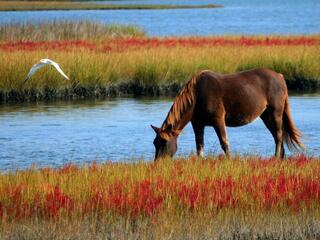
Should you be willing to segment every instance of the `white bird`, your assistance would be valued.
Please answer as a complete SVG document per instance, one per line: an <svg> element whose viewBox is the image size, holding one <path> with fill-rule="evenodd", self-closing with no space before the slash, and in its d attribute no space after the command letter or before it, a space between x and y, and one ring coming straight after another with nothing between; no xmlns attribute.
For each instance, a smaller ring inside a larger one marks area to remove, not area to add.
<svg viewBox="0 0 320 240"><path fill-rule="evenodd" d="M24 82L25 82L31 78L34 73L44 66L47 65L51 65L56 68L57 71L64 77L69 80L69 77L65 74L57 63L49 59L41 59L39 63L35 64L30 70Z"/></svg>

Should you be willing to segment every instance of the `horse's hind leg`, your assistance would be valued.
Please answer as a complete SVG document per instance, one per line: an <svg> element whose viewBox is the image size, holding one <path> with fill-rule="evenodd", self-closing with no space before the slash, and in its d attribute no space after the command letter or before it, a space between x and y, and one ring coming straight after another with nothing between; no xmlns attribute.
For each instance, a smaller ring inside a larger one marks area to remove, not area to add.
<svg viewBox="0 0 320 240"><path fill-rule="evenodd" d="M226 128L224 121L217 122L219 123L214 124L214 128L219 139L220 143L220 144L222 148L225 153L226 157L228 157L229 159L230 155L229 144L227 135Z"/></svg>
<svg viewBox="0 0 320 240"><path fill-rule="evenodd" d="M274 139L276 147L275 148L275 156L278 157L284 158L285 152L283 144L282 125L282 120L283 110L276 110L271 108L267 108L260 117L263 121L266 126L271 133Z"/></svg>
<svg viewBox="0 0 320 240"><path fill-rule="evenodd" d="M198 124L194 122L192 122L192 126L195 134L195 138L197 151L197 155L201 157L205 156L204 155L203 149L204 147L204 125Z"/></svg>

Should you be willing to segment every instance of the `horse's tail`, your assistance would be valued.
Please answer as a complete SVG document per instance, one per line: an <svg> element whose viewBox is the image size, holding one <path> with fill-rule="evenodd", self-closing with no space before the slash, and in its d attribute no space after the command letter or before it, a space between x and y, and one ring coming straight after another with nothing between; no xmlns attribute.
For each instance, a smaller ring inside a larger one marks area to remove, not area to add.
<svg viewBox="0 0 320 240"><path fill-rule="evenodd" d="M300 139L302 134L301 133L295 126L291 117L290 110L289 102L288 101L288 96L285 102L285 105L283 115L283 139L286 144L290 150L292 149L301 150L305 149L305 147L303 143L302 143Z"/></svg>

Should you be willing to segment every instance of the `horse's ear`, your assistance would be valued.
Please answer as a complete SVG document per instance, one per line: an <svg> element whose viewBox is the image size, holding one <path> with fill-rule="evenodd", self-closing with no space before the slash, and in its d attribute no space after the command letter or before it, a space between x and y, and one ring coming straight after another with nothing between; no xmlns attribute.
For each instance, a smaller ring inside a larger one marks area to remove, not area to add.
<svg viewBox="0 0 320 240"><path fill-rule="evenodd" d="M160 131L160 129L159 128L152 125L151 126L152 128L155 132L157 135Z"/></svg>

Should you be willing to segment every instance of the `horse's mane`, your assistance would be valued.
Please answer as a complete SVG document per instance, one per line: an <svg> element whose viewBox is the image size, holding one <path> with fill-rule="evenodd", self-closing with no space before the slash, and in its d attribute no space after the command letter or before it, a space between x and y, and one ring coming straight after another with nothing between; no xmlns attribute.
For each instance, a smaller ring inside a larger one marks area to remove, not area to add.
<svg viewBox="0 0 320 240"><path fill-rule="evenodd" d="M193 104L196 97L195 89L195 85L197 81L198 77L203 71L199 72L199 73L194 75L185 85L180 91L169 111L167 116L163 123L161 128L164 129L169 125L171 124L174 129L176 121L179 121L184 113L189 110L189 109Z"/></svg>

